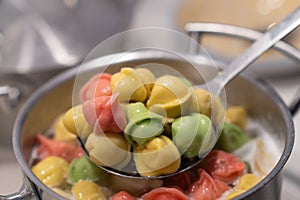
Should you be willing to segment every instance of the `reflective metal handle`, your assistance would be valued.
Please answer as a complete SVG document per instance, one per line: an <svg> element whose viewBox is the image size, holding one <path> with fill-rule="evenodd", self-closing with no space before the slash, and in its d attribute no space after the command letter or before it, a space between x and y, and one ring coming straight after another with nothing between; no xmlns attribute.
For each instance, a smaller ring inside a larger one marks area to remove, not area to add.
<svg viewBox="0 0 300 200"><path fill-rule="evenodd" d="M190 37L200 43L203 33L211 34L227 36L243 39L251 41L255 41L255 40L263 35L263 33L250 29L242 27L235 26L223 24L211 23L189 23L185 25L185 30ZM283 41L279 41L272 47L276 50L281 52L288 57L294 59L295 61L300 63L300 50L294 47ZM300 108L300 86L289 106L290 111L293 116L296 115ZM200 48L197 46L190 45L190 53L199 53ZM192 45L196 43L191 42Z"/></svg>
<svg viewBox="0 0 300 200"><path fill-rule="evenodd" d="M21 95L21 93L19 89L15 87L11 86L0 86L0 96L7 96L8 98L8 104L12 107L13 107L17 106Z"/></svg>
<svg viewBox="0 0 300 200"><path fill-rule="evenodd" d="M41 199L36 187L28 178L24 176L24 180L23 184L18 192L12 194L6 195L0 195L0 200L21 200L19 199L26 200Z"/></svg>
<svg viewBox="0 0 300 200"><path fill-rule="evenodd" d="M242 27L224 24L210 23L189 23L185 25L185 30L189 36L201 44L201 40L204 33L217 35L228 36L237 38L251 41L255 41L255 40L263 35L263 33L250 29ZM282 53L298 62L300 62L300 50L294 47L283 41L278 41L272 48ZM190 52L193 53L199 53L199 47L191 46L190 47Z"/></svg>

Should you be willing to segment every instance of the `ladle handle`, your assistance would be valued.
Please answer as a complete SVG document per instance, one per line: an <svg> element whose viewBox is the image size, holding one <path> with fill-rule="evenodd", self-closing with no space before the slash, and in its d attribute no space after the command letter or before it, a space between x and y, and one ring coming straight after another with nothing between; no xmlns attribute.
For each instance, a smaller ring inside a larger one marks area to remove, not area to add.
<svg viewBox="0 0 300 200"><path fill-rule="evenodd" d="M297 9L290 14L284 19L265 33L254 42L243 54L239 56L230 63L221 74L223 81L223 85L220 87L225 87L233 78L245 69L265 52L280 40L287 35L292 31L299 26L300 22L300 5Z"/></svg>

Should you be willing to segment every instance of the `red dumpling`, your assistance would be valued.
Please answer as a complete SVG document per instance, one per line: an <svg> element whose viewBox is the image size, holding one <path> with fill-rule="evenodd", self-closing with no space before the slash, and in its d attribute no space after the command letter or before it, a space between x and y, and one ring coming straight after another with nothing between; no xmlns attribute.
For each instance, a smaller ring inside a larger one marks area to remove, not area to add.
<svg viewBox="0 0 300 200"><path fill-rule="evenodd" d="M242 161L236 156L223 151L217 150L212 150L205 158L203 163L203 169L205 169L207 173L209 173L212 177L227 183L231 183L243 174L246 167L245 163Z"/></svg>
<svg viewBox="0 0 300 200"><path fill-rule="evenodd" d="M199 175L199 180L193 183L189 188L187 192L194 200L214 200L220 197L223 193L229 189L229 187L223 182L213 178L207 173L202 169L199 169L198 173Z"/></svg>
<svg viewBox="0 0 300 200"><path fill-rule="evenodd" d="M95 98L102 96L110 96L112 95L111 80L111 75L107 73L103 73L95 75L93 77L89 79L89 80L80 90L79 96L82 103L90 99Z"/></svg>
<svg viewBox="0 0 300 200"><path fill-rule="evenodd" d="M80 157L84 155L80 147L70 143L66 142L58 141L47 138L40 134L36 136L40 144L37 151L38 156L41 160L49 156L57 156L62 158L69 162L70 162L74 159Z"/></svg>
<svg viewBox="0 0 300 200"><path fill-rule="evenodd" d="M82 106L83 113L86 120L91 127L94 127L94 132L97 133L121 133L125 128L127 123L125 114L123 110L119 104L117 100L119 95L115 94L111 95L113 96L103 96L88 100L83 103Z"/></svg>

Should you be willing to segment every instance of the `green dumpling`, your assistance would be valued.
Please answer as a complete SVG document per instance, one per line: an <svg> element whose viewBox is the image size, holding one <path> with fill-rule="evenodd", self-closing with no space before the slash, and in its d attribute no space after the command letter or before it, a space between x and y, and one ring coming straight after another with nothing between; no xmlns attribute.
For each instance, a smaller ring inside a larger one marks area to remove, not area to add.
<svg viewBox="0 0 300 200"><path fill-rule="evenodd" d="M195 157L204 155L209 149L211 145L210 141L214 142L215 140L214 136L214 132L210 118L205 115L198 113L194 113L190 116L184 116L176 119L172 124L172 133L173 141L177 147L184 157L190 159Z"/></svg>
<svg viewBox="0 0 300 200"><path fill-rule="evenodd" d="M103 180L108 178L108 174L105 171L98 167L90 161L85 157L79 157L81 158L74 159L69 166L68 171L68 176L72 183L75 183L79 181L80 180L89 180L94 181Z"/></svg>
<svg viewBox="0 0 300 200"><path fill-rule="evenodd" d="M241 128L231 123L226 122L223 127L222 131L218 140L216 144L215 148L223 150L227 152L232 152L234 151L249 141L249 136L244 133Z"/></svg>
<svg viewBox="0 0 300 200"><path fill-rule="evenodd" d="M126 110L126 115L128 123L124 131L125 138L132 144L135 144L142 145L146 142L159 135L164 131L164 120L162 116L148 110L143 103L139 102L137 103L132 103L127 105Z"/></svg>

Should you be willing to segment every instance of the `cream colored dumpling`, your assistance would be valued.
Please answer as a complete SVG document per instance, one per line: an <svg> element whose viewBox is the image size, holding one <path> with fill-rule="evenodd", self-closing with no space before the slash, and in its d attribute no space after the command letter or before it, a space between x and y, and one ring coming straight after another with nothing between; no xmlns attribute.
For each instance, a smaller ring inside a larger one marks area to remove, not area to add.
<svg viewBox="0 0 300 200"><path fill-rule="evenodd" d="M111 133L107 133L99 134L91 133L93 134L90 134L86 142L85 147L87 150L91 159L101 166L107 166L115 168L120 170L128 164L130 160L130 145L122 134Z"/></svg>
<svg viewBox="0 0 300 200"><path fill-rule="evenodd" d="M137 69L136 70L136 71L139 75L144 84L145 87L147 91L147 94L150 95L150 93L154 84L155 80L155 77L151 71L145 68L139 68Z"/></svg>
<svg viewBox="0 0 300 200"><path fill-rule="evenodd" d="M134 149L134 160L138 171L140 175L145 176L156 176L166 174L170 174L175 172L179 169L181 161L181 156L178 150L172 141L168 137L161 135L161 136L154 138L146 143L142 146L136 146Z"/></svg>

